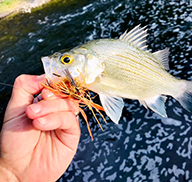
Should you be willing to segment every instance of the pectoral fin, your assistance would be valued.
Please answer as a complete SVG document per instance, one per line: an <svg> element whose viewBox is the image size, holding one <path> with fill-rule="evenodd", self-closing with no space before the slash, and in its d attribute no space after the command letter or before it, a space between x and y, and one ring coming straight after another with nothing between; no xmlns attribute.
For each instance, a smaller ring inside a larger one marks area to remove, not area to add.
<svg viewBox="0 0 192 182"><path fill-rule="evenodd" d="M141 102L144 106L149 108L160 115L164 117L167 117L166 110L165 111L165 106L166 96L160 96L158 95L154 97L143 101L140 101L140 104Z"/></svg>
<svg viewBox="0 0 192 182"><path fill-rule="evenodd" d="M109 96L104 94L99 94L100 100L103 107L106 113L109 117L114 123L118 124L120 118L122 114L122 110L124 106L124 103L122 98L120 97L113 96Z"/></svg>

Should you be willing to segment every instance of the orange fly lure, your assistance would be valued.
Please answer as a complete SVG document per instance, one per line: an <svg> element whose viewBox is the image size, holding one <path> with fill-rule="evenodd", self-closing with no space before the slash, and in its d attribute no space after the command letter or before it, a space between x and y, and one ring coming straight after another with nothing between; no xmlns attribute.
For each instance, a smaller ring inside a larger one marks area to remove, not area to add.
<svg viewBox="0 0 192 182"><path fill-rule="evenodd" d="M103 129L93 109L95 109L96 112L98 112L105 122L107 122L106 121L101 111L104 111L103 107L93 102L92 99L90 92L85 83L86 82L79 79L80 78L75 78L73 79L68 69L65 69L64 71L65 77L61 77L59 74L55 74L53 75L58 77L58 79L57 81L51 80L51 82L47 82L47 84L42 84L44 87L52 91L54 94L64 98L69 97L73 99L74 99L74 101L79 103L79 110L83 117L86 122L89 134L92 140L93 140L93 136L90 128L86 114L82 108L87 106L89 108L100 127L103 131Z"/></svg>

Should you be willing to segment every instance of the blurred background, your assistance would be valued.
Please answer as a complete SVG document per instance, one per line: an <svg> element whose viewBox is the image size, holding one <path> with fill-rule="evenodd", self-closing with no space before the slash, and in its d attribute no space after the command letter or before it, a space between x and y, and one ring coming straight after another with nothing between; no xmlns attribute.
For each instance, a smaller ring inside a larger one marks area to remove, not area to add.
<svg viewBox="0 0 192 182"><path fill-rule="evenodd" d="M170 48L170 73L178 78L192 80L192 0L96 0L70 0L66 1L58 0L49 3L40 8L34 9L31 13L19 14L7 17L0 20L0 82L12 85L16 77L21 74L32 74L39 75L44 73L41 61L41 57L51 54L62 49L74 47L90 40L104 38L118 38L125 30L129 30L140 24L143 26L147 25L149 34L147 43L153 52L167 47ZM177 101L170 97L166 103L168 118L163 118L140 105L138 101L134 100L125 99L125 106L119 125L114 124L106 117L108 123L106 124L100 119L104 132L100 129L92 115L88 110L86 111L93 135L94 139L92 142L88 133L86 125L84 121L80 118L81 134L81 138L77 152L71 164L67 170L58 181L61 182L100 182L98 181L122 182L192 182L192 114L183 109ZM0 85L0 118L2 123L4 112L12 90L11 86ZM98 98L94 100L97 102Z"/></svg>

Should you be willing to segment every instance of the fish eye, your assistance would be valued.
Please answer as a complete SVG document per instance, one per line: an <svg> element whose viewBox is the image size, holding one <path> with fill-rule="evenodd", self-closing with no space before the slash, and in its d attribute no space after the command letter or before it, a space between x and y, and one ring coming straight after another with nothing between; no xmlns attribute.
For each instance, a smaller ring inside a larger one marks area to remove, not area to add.
<svg viewBox="0 0 192 182"><path fill-rule="evenodd" d="M63 57L62 55L60 59L61 63L66 64L70 64L73 60L73 56L69 55L63 55Z"/></svg>

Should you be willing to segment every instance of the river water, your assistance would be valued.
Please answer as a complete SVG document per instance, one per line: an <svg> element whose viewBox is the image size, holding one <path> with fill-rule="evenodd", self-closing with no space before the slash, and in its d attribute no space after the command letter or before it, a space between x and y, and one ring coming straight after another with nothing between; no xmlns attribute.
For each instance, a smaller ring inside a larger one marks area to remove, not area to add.
<svg viewBox="0 0 192 182"><path fill-rule="evenodd" d="M130 29L139 24L148 26L148 44L151 49L155 51L168 47L170 48L170 73L176 77L191 80L192 76L192 0L136 0L72 0L67 2L63 1L49 4L40 9L28 14L21 14L11 18L7 18L0 21L0 82L12 84L17 76L24 73L29 74L43 74L43 68L40 59L42 56L49 55L62 49L73 47L90 40L102 38L118 38L126 29ZM177 101L170 97L166 104L166 109L168 114L168 118L163 118L140 105L138 101L125 99L125 106L119 125L114 124L106 117L108 123L106 124L101 120L103 131L99 128L90 112L87 113L95 141L91 141L85 122L80 118L81 134L81 138L77 152L71 164L67 170L58 181L63 182L97 182L101 181L114 182L192 182L192 114L183 109ZM0 86L0 116L2 121L4 111L11 92L11 87L7 86Z"/></svg>

